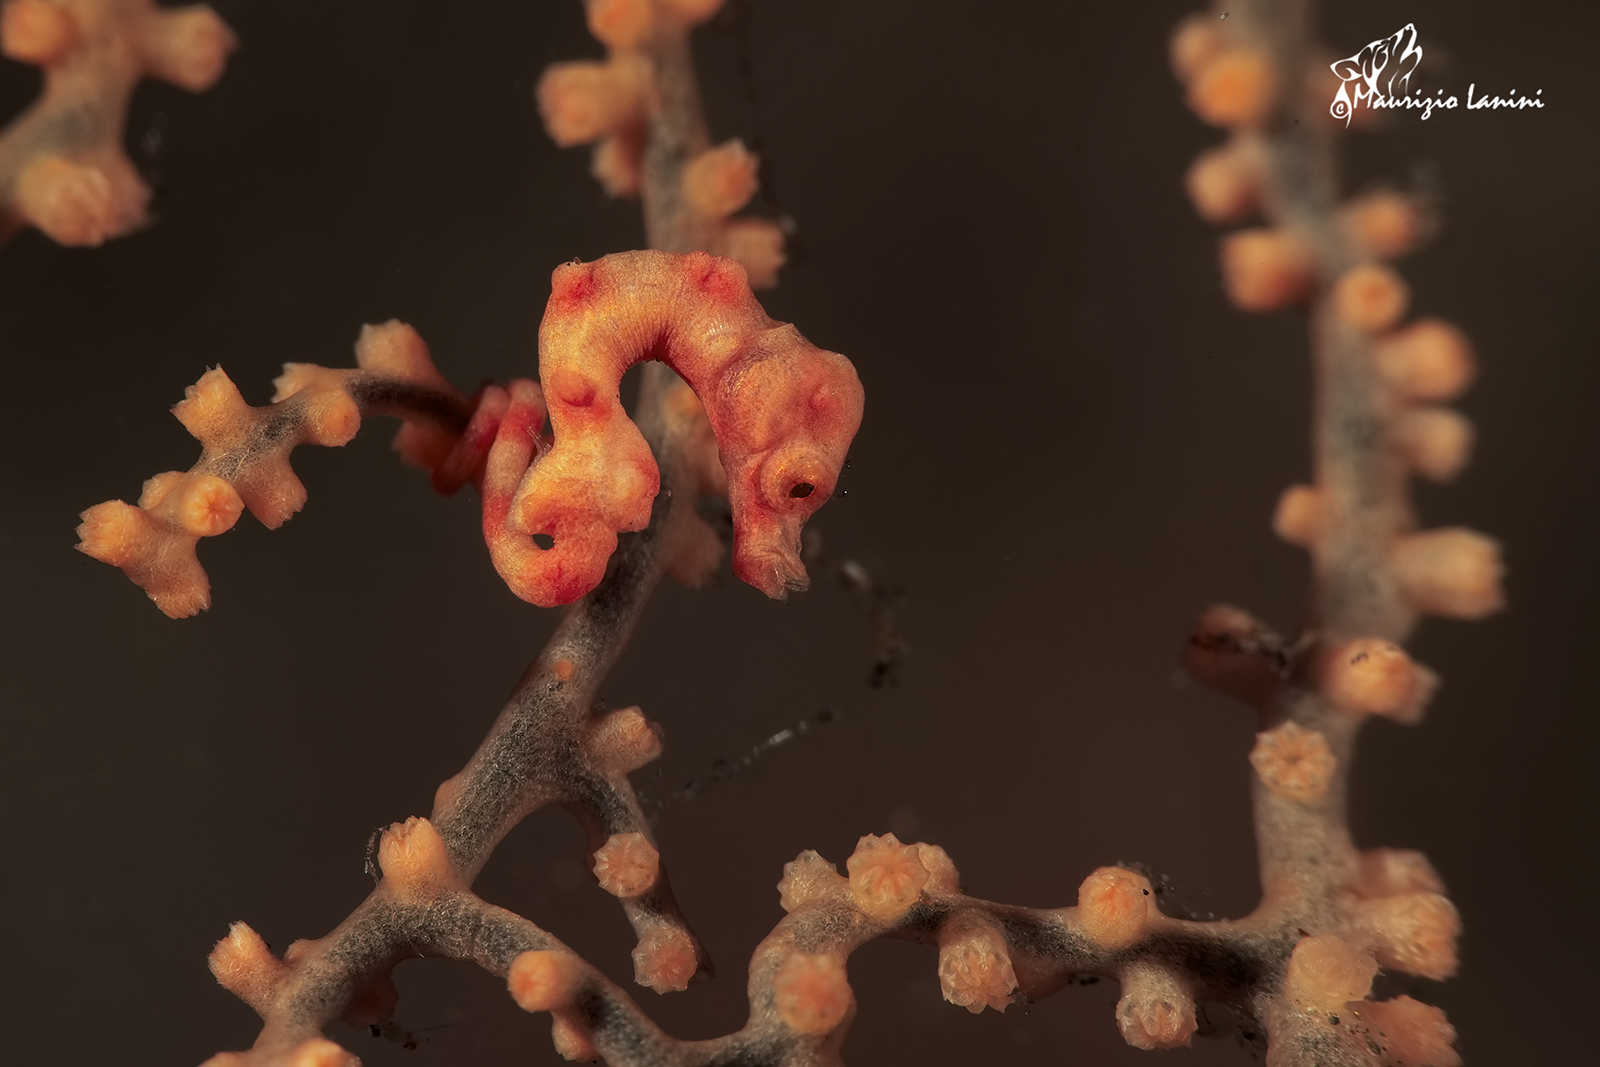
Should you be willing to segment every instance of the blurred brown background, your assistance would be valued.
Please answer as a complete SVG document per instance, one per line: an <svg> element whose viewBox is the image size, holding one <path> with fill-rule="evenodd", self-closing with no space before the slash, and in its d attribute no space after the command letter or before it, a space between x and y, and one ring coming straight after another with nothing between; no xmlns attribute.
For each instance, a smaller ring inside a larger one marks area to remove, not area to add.
<svg viewBox="0 0 1600 1067"><path fill-rule="evenodd" d="M1190 4L980 4L753 0L696 38L715 135L742 135L764 155L776 207L797 219L805 253L766 300L769 312L857 362L869 396L845 489L816 519L832 550L857 557L908 592L903 628L914 649L897 688L871 690L867 623L833 587L780 606L731 581L699 594L665 589L604 695L666 724L667 756L635 779L657 799L781 729L833 706L839 719L661 815L659 832L680 900L722 968L717 982L643 1004L675 1035L712 1037L742 1024L744 961L777 919L780 865L808 846L841 863L861 833L891 830L946 846L975 895L1042 906L1070 903L1089 869L1120 860L1149 863L1198 913L1241 914L1256 901L1246 784L1251 715L1175 678L1176 652L1199 609L1224 598L1292 628L1305 586L1306 561L1266 528L1278 491L1307 472L1308 356L1300 315L1243 316L1222 300L1212 231L1186 205L1179 181L1192 156L1221 137L1188 114L1165 64L1165 35ZM216 607L195 621L167 621L121 575L72 551L75 513L199 454L167 409L208 365L222 364L255 404L284 360L345 364L360 324L398 317L415 324L458 385L529 373L551 267L639 244L637 207L605 201L582 150L557 151L540 131L530 89L548 62L599 55L576 1L458 5L412 0L219 2L245 44L218 87L201 98L147 83L131 108L129 148L161 188L156 228L96 251L63 251L30 232L0 251L0 358L7 373L0 682L0 802L9 816L0 907L10 929L0 980L0 1045L8 1062L191 1064L254 1040L255 1016L211 981L203 958L231 920L245 918L276 947L330 930L370 887L361 866L371 828L429 809L435 785L463 764L555 616L513 600L488 565L470 492L443 502L387 452L388 425L372 425L344 451L301 450L308 509L271 535L252 520L202 548ZM1483 375L1462 406L1480 427L1479 458L1458 485L1417 490L1426 521L1477 526L1508 546L1510 610L1485 624L1425 623L1412 647L1446 682L1420 729L1375 725L1363 736L1351 815L1359 843L1423 848L1447 878L1467 924L1457 980L1392 984L1447 1008L1471 1064L1578 1063L1590 1054L1577 1006L1592 1000L1596 710L1596 145L1593 5L1350 1L1324 12L1324 39L1342 56L1412 20L1421 31L1427 87L1543 90L1544 111L1405 116L1349 145L1351 184L1431 182L1447 223L1437 243L1404 263L1417 311L1458 321L1478 344ZM932 949L885 942L850 961L861 1010L845 1054L854 1063L1147 1064L1116 1035L1108 982L982 1018L941 1003ZM416 1051L337 1027L332 1035L374 1064L556 1063L546 1022L517 1012L495 979L447 962L402 965L399 1022L422 1038ZM478 883L484 897L524 912L623 980L632 976L621 911L580 872L581 837L564 812L546 811L513 833ZM0 64L0 115L33 96L35 72ZM1250 1062L1224 1040L1172 1057L1206 1065Z"/></svg>

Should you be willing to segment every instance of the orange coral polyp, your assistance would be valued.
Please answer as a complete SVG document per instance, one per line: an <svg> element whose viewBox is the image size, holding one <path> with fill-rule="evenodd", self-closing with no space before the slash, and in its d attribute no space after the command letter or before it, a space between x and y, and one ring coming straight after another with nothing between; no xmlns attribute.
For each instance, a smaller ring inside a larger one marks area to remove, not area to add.
<svg viewBox="0 0 1600 1067"><path fill-rule="evenodd" d="M1019 985L1001 926L985 917L964 920L958 918L939 933L940 951L938 970L942 992L946 1000L975 1014L981 1013L986 1006L1003 1013L1017 991Z"/></svg>
<svg viewBox="0 0 1600 1067"><path fill-rule="evenodd" d="M654 12L651 0L587 0L587 20L590 31L596 38L612 48L628 50L640 47L647 39L654 27Z"/></svg>
<svg viewBox="0 0 1600 1067"><path fill-rule="evenodd" d="M1454 974L1458 966L1457 943L1460 931L1460 916L1454 905L1440 893L1426 891L1395 894L1366 901L1357 909L1358 921L1374 940L1377 961L1385 967L1441 981Z"/></svg>
<svg viewBox="0 0 1600 1067"><path fill-rule="evenodd" d="M0 8L0 51L10 59L46 67L60 63L79 41L79 32L70 12L63 7L40 0L12 0Z"/></svg>
<svg viewBox="0 0 1600 1067"><path fill-rule="evenodd" d="M1236 232L1226 237L1221 245L1221 262L1228 296L1236 306L1248 311L1269 311L1301 300L1309 294L1315 278L1316 266L1314 251L1306 239L1298 233L1283 228L1256 228Z"/></svg>
<svg viewBox="0 0 1600 1067"><path fill-rule="evenodd" d="M541 78L536 93L541 114L552 138L562 148L594 141L642 119L648 74L635 57L614 57L606 63L581 61L557 64L549 68Z"/></svg>
<svg viewBox="0 0 1600 1067"><path fill-rule="evenodd" d="M1388 641L1366 638L1350 642L1330 651L1323 669L1323 687L1325 694L1335 706L1352 713L1384 715L1409 724L1419 721L1426 704L1439 682L1433 672L1412 660L1402 648Z"/></svg>
<svg viewBox="0 0 1600 1067"><path fill-rule="evenodd" d="M735 575L776 599L808 583L797 549L801 525L830 495L863 412L863 390L848 359L812 346L793 327L770 320L750 292L743 266L711 254L640 251L557 267L540 335L541 374L554 446L535 459L530 431L502 426L485 480L485 531L502 574L518 595L544 607L571 602L599 584L619 533L647 525L660 477L648 446L621 406L618 383L626 369L646 359L659 359L685 378L705 407L727 477L735 534ZM506 508L498 530L492 530L490 493L501 494L519 461L528 469L511 500L495 499L493 509ZM549 550L533 547L532 535L548 535L555 542Z"/></svg>
<svg viewBox="0 0 1600 1067"><path fill-rule="evenodd" d="M1463 1060L1453 1047L1457 1034L1441 1009L1419 1002L1408 996L1402 995L1391 1000L1363 1003L1354 1014L1369 1038L1388 1056L1387 1062L1405 1065L1426 1065L1430 1067L1461 1067Z"/></svg>
<svg viewBox="0 0 1600 1067"><path fill-rule="evenodd" d="M793 1030L801 1034L818 1035L831 1031L847 1018L854 1004L853 993L848 983L843 962L833 955L794 953L780 966L773 980L774 1002L780 1019Z"/></svg>
<svg viewBox="0 0 1600 1067"><path fill-rule="evenodd" d="M745 207L757 192L759 160L737 139L701 154L685 166L682 179L683 193L686 200L697 213L709 219L722 219Z"/></svg>
<svg viewBox="0 0 1600 1067"><path fill-rule="evenodd" d="M1286 721L1274 729L1257 734L1257 741L1248 758L1264 785L1274 793L1287 799L1303 803L1315 803L1326 794L1338 764L1323 734L1315 730L1303 728L1292 721Z"/></svg>
<svg viewBox="0 0 1600 1067"><path fill-rule="evenodd" d="M1378 963L1373 957L1345 940L1333 935L1319 935L1302 938L1291 954L1285 984L1287 994L1296 1004L1315 1010L1338 1012L1348 1002L1362 1000L1370 993L1372 981L1378 970Z"/></svg>
<svg viewBox="0 0 1600 1067"><path fill-rule="evenodd" d="M929 870L921 861L919 845L901 845L895 834L889 833L882 836L864 835L846 864L852 896L857 906L871 918L884 922L896 920L906 913L919 899L930 878Z"/></svg>
<svg viewBox="0 0 1600 1067"><path fill-rule="evenodd" d="M207 5L165 9L148 0L75 0L71 3L49 3L42 0L10 0L0 8L0 52L46 69L44 95L0 134L0 239L22 226L33 225L59 244L92 247L142 226L150 192L122 148L122 124L133 87L142 77L156 77L195 92L208 88L220 77L228 55L237 43L231 31Z"/></svg>
<svg viewBox="0 0 1600 1067"><path fill-rule="evenodd" d="M1255 48L1240 47L1215 53L1199 65L1189 86L1188 105L1204 122L1219 126L1257 125L1270 116L1277 102L1278 76L1269 55Z"/></svg>
<svg viewBox="0 0 1600 1067"><path fill-rule="evenodd" d="M1379 191L1349 202L1341 213L1340 221L1348 239L1360 252L1374 257L1389 258L1401 255L1414 247L1423 235L1424 221L1420 207L1413 198L1389 191Z"/></svg>
<svg viewBox="0 0 1600 1067"><path fill-rule="evenodd" d="M685 931L669 923L657 922L641 938L632 953L636 982L660 993L685 990L699 968L699 961L693 940Z"/></svg>
<svg viewBox="0 0 1600 1067"><path fill-rule="evenodd" d="M559 1010L570 1004L575 989L583 975L583 965L568 953L555 950L532 950L520 954L513 960L507 976L508 989L513 999L523 1010L531 1012Z"/></svg>
<svg viewBox="0 0 1600 1067"><path fill-rule="evenodd" d="M1346 322L1357 329L1371 333L1386 330L1395 324L1404 313L1409 299L1409 288L1396 272L1384 265L1368 263L1356 266L1347 271L1334 282L1331 298L1336 313Z"/></svg>
<svg viewBox="0 0 1600 1067"><path fill-rule="evenodd" d="M412 816L403 823L396 823L384 831L380 839L377 859L387 885L395 892L405 895L425 895L440 888L454 885L461 881L449 859L444 841L428 819Z"/></svg>
<svg viewBox="0 0 1600 1067"><path fill-rule="evenodd" d="M219 983L259 1012L268 1007L289 971L288 965L276 957L257 933L245 922L236 922L230 925L229 934L215 945L208 959L208 966Z"/></svg>
<svg viewBox="0 0 1600 1067"><path fill-rule="evenodd" d="M1116 867L1102 867L1093 872L1080 886L1078 898L1078 919L1086 935L1098 946L1108 949L1123 948L1136 942L1148 932L1154 912L1151 884L1145 877L1133 871Z"/></svg>
<svg viewBox="0 0 1600 1067"><path fill-rule="evenodd" d="M1454 399L1470 385L1476 372L1471 344L1458 328L1440 319L1426 317L1381 339L1375 347L1373 355L1378 370L1385 382L1401 396L1410 400L1439 402Z"/></svg>
<svg viewBox="0 0 1600 1067"><path fill-rule="evenodd" d="M228 482L218 477L201 475L191 477L181 489L175 508L177 521L187 532L200 536L214 536L233 528L243 509L243 503L238 494Z"/></svg>
<svg viewBox="0 0 1600 1067"><path fill-rule="evenodd" d="M1461 472L1469 460L1475 435L1472 423L1458 412L1438 407L1419 407L1405 412L1395 420L1392 431L1396 442L1409 465L1420 475L1435 481L1449 481Z"/></svg>
<svg viewBox="0 0 1600 1067"><path fill-rule="evenodd" d="M57 243L69 246L97 247L107 239L134 227L142 217L149 193L140 186L116 181L101 167L73 162L55 155L43 155L22 167L15 182L14 203L19 213Z"/></svg>
<svg viewBox="0 0 1600 1067"><path fill-rule="evenodd" d="M656 0L659 9L671 16L688 23L698 23L710 18L724 6L725 0Z"/></svg>
<svg viewBox="0 0 1600 1067"><path fill-rule="evenodd" d="M1419 611L1444 616L1478 620L1502 608L1505 599L1500 585L1503 570L1497 541L1482 534L1463 528L1446 528L1415 533L1399 539L1391 550L1390 569L1403 596Z"/></svg>
<svg viewBox="0 0 1600 1067"><path fill-rule="evenodd" d="M1294 485L1285 489L1278 501L1272 521L1272 527L1275 534L1285 542L1307 548L1312 547L1320 536L1323 519L1324 506L1322 493L1313 486L1303 485Z"/></svg>
<svg viewBox="0 0 1600 1067"><path fill-rule="evenodd" d="M654 886L659 876L660 858L658 850L640 833L636 831L612 835L602 847L594 853L594 872L601 887L607 892L620 898L632 898L640 896Z"/></svg>
<svg viewBox="0 0 1600 1067"><path fill-rule="evenodd" d="M268 1061L274 1067L361 1067L361 1060L332 1041L321 1037L306 1040L277 1054ZM206 1061L200 1067L251 1067L264 1061L250 1053L222 1052Z"/></svg>

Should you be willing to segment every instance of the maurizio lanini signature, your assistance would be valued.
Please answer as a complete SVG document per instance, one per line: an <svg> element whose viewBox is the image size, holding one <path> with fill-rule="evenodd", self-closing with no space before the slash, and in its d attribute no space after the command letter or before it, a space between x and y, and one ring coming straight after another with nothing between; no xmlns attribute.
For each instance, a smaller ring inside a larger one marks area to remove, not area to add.
<svg viewBox="0 0 1600 1067"><path fill-rule="evenodd" d="M1329 113L1349 125L1356 107L1364 104L1370 108L1420 109L1425 121L1434 108L1450 110L1460 106L1457 97L1439 89L1434 97L1424 96L1421 89L1411 91L1409 82L1423 55L1414 24L1408 23L1393 35L1370 42L1356 54L1331 64L1331 69L1341 80ZM1493 96L1474 97L1475 83L1471 83L1466 94L1466 110L1544 108L1540 89L1532 96L1519 96L1513 88L1507 97Z"/></svg>

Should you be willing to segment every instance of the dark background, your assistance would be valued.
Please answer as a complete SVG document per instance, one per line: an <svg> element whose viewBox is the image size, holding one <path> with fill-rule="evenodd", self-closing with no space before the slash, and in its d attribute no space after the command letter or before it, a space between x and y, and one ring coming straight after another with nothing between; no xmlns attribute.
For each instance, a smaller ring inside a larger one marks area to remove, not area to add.
<svg viewBox="0 0 1600 1067"><path fill-rule="evenodd" d="M730 580L698 594L664 588L604 695L666 724L667 756L634 778L657 799L777 731L833 706L838 720L772 752L743 775L662 809L659 834L680 900L722 968L718 981L672 997L635 995L675 1035L709 1037L742 1024L747 953L777 920L780 866L809 846L842 864L860 833L889 831L945 845L977 896L1041 906L1068 904L1092 867L1121 860L1149 863L1200 913L1244 914L1257 896L1247 792L1252 716L1176 677L1176 652L1199 609L1224 599L1292 628L1307 584L1304 554L1274 541L1266 523L1281 487L1307 474L1308 357L1302 316L1234 313L1221 298L1213 231L1188 208L1179 181L1191 158L1221 136L1188 114L1164 61L1166 34L1188 3L1075 5L754 0L741 27L696 36L714 134L750 139L809 253L765 299L770 313L856 361L869 398L844 496L817 516L829 546L904 587L910 656L898 688L871 690L867 622L830 586L781 606ZM5 825L0 1043L14 1062L188 1064L254 1040L255 1016L210 979L204 956L232 919L246 919L276 947L330 930L369 889L362 859L371 828L429 810L435 785L461 767L556 616L512 599L487 563L471 492L443 502L388 453L389 426L371 425L347 449L297 452L309 507L272 534L250 519L202 547L216 607L198 620L170 622L118 573L71 551L77 512L199 455L167 409L208 365L222 364L255 404L286 359L346 366L359 325L398 316L415 325L458 385L528 373L552 266L640 244L637 206L608 202L587 174L587 151L554 149L531 107L531 84L550 61L597 56L578 3L218 2L245 42L219 86L201 98L147 83L131 107L129 148L161 187L156 228L94 251L59 249L30 231L0 252L0 354L5 370L0 779ZM1410 114L1350 143L1351 183L1431 181L1447 223L1439 241L1404 264L1417 312L1458 321L1479 346L1482 378L1462 404L1480 428L1479 459L1457 485L1417 490L1426 522L1474 525L1506 543L1511 608L1486 623L1425 622L1411 646L1446 682L1420 729L1376 723L1363 735L1351 810L1357 842L1425 849L1447 880L1466 921L1458 979L1392 984L1447 1008L1470 1063L1579 1063L1590 1048L1582 1013L1595 996L1596 620L1595 8L1589 4L1330 4L1323 35L1340 56L1415 20L1432 88L1543 91L1544 111ZM854 1063L1144 1064L1115 1032L1110 982L981 1018L941 1003L932 949L882 942L851 958L860 1012L845 1053ZM497 979L433 960L401 966L399 1023L420 1033L416 1052L336 1026L331 1035L374 1064L554 1063L545 1022L515 1010ZM478 884L627 981L631 941L618 907L581 872L582 837L564 812L543 811L510 836ZM0 69L0 115L33 96L37 74L9 62ZM1250 1053L1214 1040L1172 1058L1207 1064L1249 1063Z"/></svg>

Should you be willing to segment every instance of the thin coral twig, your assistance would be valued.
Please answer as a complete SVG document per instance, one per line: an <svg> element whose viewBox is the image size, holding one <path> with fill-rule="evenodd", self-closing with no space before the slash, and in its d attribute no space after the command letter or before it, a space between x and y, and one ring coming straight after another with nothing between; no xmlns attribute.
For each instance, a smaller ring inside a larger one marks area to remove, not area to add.
<svg viewBox="0 0 1600 1067"><path fill-rule="evenodd" d="M1279 924L1288 958L1281 983L1258 992L1251 1009L1267 1028L1273 1064L1363 1065L1400 1062L1459 1063L1443 1013L1406 998L1370 1001L1371 978L1380 966L1438 979L1453 973L1459 918L1421 854L1382 849L1359 853L1349 836L1346 796L1356 733L1370 714L1416 723L1438 679L1397 647L1422 613L1478 618L1500 606L1498 553L1491 540L1462 529L1417 533L1405 488L1410 474L1447 478L1462 467L1471 433L1461 417L1431 404L1455 395L1470 379L1470 356L1457 330L1427 321L1396 329L1409 298L1403 280L1382 261L1413 248L1426 229L1421 204L1392 192L1340 203L1334 142L1342 127L1328 114L1335 84L1311 40L1312 10L1307 0L1253 0L1230 8L1231 19L1195 15L1174 36L1173 61L1197 114L1232 131L1232 141L1197 160L1188 184L1200 212L1213 221L1237 221L1259 210L1268 227L1237 232L1223 242L1223 264L1230 297L1244 309L1262 311L1303 302L1309 305L1317 383L1313 440L1315 483L1285 492L1273 524L1281 536L1311 551L1314 578L1305 631L1290 643L1235 609L1215 608L1203 619L1187 658L1193 674L1259 707L1263 728L1251 757L1263 900L1256 915Z"/></svg>
<svg viewBox="0 0 1600 1067"><path fill-rule="evenodd" d="M396 443L413 464L436 469L435 482L449 492L471 479L482 460L483 442L466 435L471 406L438 374L421 339L408 326L395 322L365 329L356 348L360 369L338 371L307 364L287 364L272 405L251 408L220 366L201 377L172 412L203 445L202 458L187 472L166 472L147 481L137 506L110 500L83 512L79 550L120 568L170 617L187 617L210 606L210 583L194 552L199 539L231 530L246 507L268 528L278 528L304 505L307 491L289 466L289 452L302 443L341 447L354 437L363 418L378 415L398 416L407 422Z"/></svg>

